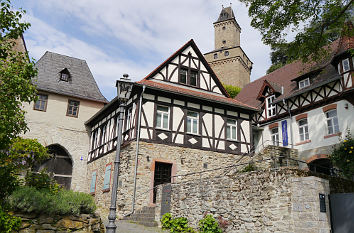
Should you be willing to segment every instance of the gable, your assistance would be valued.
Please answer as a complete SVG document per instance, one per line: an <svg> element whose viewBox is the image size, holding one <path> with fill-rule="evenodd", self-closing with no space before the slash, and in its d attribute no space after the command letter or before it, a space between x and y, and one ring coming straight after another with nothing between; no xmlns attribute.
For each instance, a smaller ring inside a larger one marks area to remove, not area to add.
<svg viewBox="0 0 354 233"><path fill-rule="evenodd" d="M191 40L183 46L143 80L162 82L168 84L176 85L181 88L191 89L213 93L228 97L229 96L220 81L212 70L195 44L193 40Z"/></svg>

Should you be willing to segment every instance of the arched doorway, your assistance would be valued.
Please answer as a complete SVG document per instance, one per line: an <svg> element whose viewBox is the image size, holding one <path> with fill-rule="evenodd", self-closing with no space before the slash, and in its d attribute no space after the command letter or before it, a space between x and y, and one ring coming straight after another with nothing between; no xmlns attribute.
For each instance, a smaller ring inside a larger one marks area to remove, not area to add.
<svg viewBox="0 0 354 233"><path fill-rule="evenodd" d="M43 170L45 168L53 177L56 182L66 189L70 189L72 177L72 161L66 149L61 146L57 144L54 144L47 147L50 154L52 154L52 158L43 163L40 167L39 170Z"/></svg>
<svg viewBox="0 0 354 233"><path fill-rule="evenodd" d="M333 170L333 166L329 158L320 158L314 160L309 163L308 164L309 170L318 173L320 173L328 175L332 175Z"/></svg>

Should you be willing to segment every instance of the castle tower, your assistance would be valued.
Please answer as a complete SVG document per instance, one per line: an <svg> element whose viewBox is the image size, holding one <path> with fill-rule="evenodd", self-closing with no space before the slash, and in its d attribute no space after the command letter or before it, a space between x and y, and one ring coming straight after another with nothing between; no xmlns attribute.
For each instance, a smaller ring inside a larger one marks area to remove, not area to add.
<svg viewBox="0 0 354 233"><path fill-rule="evenodd" d="M204 55L211 67L223 84L225 84L242 87L250 82L250 75L253 63L249 59L240 46L240 38L241 28L235 18L233 11L231 7L223 7L218 19L214 24L215 36L215 49L212 51Z"/></svg>

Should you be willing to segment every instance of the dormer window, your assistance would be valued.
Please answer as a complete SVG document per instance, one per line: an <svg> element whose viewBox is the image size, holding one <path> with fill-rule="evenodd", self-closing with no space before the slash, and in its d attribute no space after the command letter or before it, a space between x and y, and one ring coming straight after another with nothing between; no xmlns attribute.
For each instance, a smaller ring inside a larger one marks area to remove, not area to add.
<svg viewBox="0 0 354 233"><path fill-rule="evenodd" d="M60 73L60 81L63 81L68 82L70 78L70 74L67 68L63 69Z"/></svg>
<svg viewBox="0 0 354 233"><path fill-rule="evenodd" d="M271 117L276 115L276 105L272 104L275 98L275 95L272 95L266 98L266 103L267 117Z"/></svg>
<svg viewBox="0 0 354 233"><path fill-rule="evenodd" d="M306 78L306 79L299 81L299 89L305 88L306 87L310 85L310 83L309 78Z"/></svg>

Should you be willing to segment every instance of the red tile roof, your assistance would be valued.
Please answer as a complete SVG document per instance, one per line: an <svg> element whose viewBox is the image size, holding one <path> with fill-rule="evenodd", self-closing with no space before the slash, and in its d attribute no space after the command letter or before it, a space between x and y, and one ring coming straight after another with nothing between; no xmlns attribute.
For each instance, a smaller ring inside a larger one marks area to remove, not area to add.
<svg viewBox="0 0 354 233"><path fill-rule="evenodd" d="M242 108L246 108L252 110L256 110L255 108L246 104L240 102L240 101L230 98L213 94L211 94L204 92L196 90L187 89L187 88L180 87L173 85L171 85L167 82L163 82L165 83L149 80L144 79L138 82L137 83L137 84L144 85L160 90L177 94L179 94L193 97L200 98L214 102L224 103L224 104L237 106Z"/></svg>

